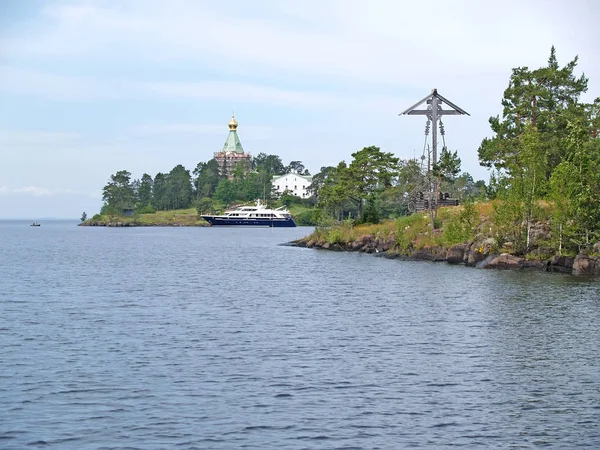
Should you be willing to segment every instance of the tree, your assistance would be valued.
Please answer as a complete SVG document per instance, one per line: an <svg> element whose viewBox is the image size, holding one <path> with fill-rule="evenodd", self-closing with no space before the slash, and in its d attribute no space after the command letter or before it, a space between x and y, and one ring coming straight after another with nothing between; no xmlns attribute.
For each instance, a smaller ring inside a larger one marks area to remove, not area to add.
<svg viewBox="0 0 600 450"><path fill-rule="evenodd" d="M308 186L307 191L313 196L318 197L320 188L324 185L329 175L335 172L336 168L332 166L322 166L318 174L313 175L311 184Z"/></svg>
<svg viewBox="0 0 600 450"><path fill-rule="evenodd" d="M342 177L349 196L353 198L357 201L359 219L363 220L363 204L365 200L372 198L379 192L392 186L392 182L398 173L399 158L394 157L392 153L382 152L379 147L374 146L370 146L352 154L353 160L348 167L347 173Z"/></svg>
<svg viewBox="0 0 600 450"><path fill-rule="evenodd" d="M594 136L593 132L584 121L570 123L568 145L569 158L560 163L552 175L550 182L552 197L555 202L554 227L559 237L559 251L566 247L572 250L579 250L588 246L593 239L600 238L600 203L597 196L600 191L600 139Z"/></svg>
<svg viewBox="0 0 600 450"><path fill-rule="evenodd" d="M417 203L421 199L420 196L427 188L427 179L421 166L421 162L415 159L401 160L399 162L398 175L393 187L384 191L380 196L378 204L381 213L389 215L406 215L416 212Z"/></svg>
<svg viewBox="0 0 600 450"><path fill-rule="evenodd" d="M86 212L83 212L81 216L80 221L83 222L87 220L87 216Z"/></svg>
<svg viewBox="0 0 600 450"><path fill-rule="evenodd" d="M265 170L261 170L258 172L251 172L243 179L238 182L234 180L236 187L237 195L240 200L246 201L255 200L261 198L266 200L271 198L272 186L272 178Z"/></svg>
<svg viewBox="0 0 600 450"><path fill-rule="evenodd" d="M527 126L531 126L541 134L540 140L544 142L537 157L546 166L545 179L549 179L552 171L564 157L563 149L569 121L581 116L583 109L579 102L580 95L587 91L587 79L583 74L578 79L573 73L578 61L577 56L561 69L558 64L554 47L552 47L547 66L536 70L530 70L526 67L514 68L508 86L504 93L502 118L496 116L489 119L492 130L496 135L492 138L485 138L478 150L480 164L486 167L507 172L509 176L517 175L523 167L519 137L525 132Z"/></svg>
<svg viewBox="0 0 600 450"><path fill-rule="evenodd" d="M348 167L345 161L341 161L336 168L325 168L327 173L318 189L318 200L317 205L318 209L326 214L331 215L339 220L344 216L346 211L344 207L346 203L348 203L350 199L344 183L346 179ZM356 211L355 205L353 201L353 210ZM322 173L326 171L322 170Z"/></svg>
<svg viewBox="0 0 600 450"><path fill-rule="evenodd" d="M214 158L205 163L199 162L193 172L195 176L194 185L196 189L196 198L209 197L213 195L221 178L219 164L217 160Z"/></svg>
<svg viewBox="0 0 600 450"><path fill-rule="evenodd" d="M280 196L280 200L282 204L289 208L289 206L293 203L294 199L294 195L290 193L290 191L286 189Z"/></svg>
<svg viewBox="0 0 600 450"><path fill-rule="evenodd" d="M436 227L437 211L437 207L438 199L440 199L440 190L442 181L444 181L452 183L460 171L461 161L455 150L452 154L445 146L442 149L439 159L432 167L431 174L434 178L434 180L430 180L430 187L428 190L430 197L428 200L429 205L430 225L432 229Z"/></svg>
<svg viewBox="0 0 600 450"><path fill-rule="evenodd" d="M363 220L363 210L364 202L374 198L379 193L392 186L394 180L398 173L398 159L390 153L382 152L378 147L370 146L352 154L353 160L348 167L343 161L334 171L329 173L324 184L320 188L319 204L323 207L338 207L346 200L351 200L356 204L358 220Z"/></svg>
<svg viewBox="0 0 600 450"><path fill-rule="evenodd" d="M214 195L214 199L223 202L227 207L236 197L236 191L234 183L229 180L225 178L220 180Z"/></svg>
<svg viewBox="0 0 600 450"><path fill-rule="evenodd" d="M145 173L143 175L137 192L139 204L143 207L150 205L152 202L152 193L153 179L149 174Z"/></svg>
<svg viewBox="0 0 600 450"><path fill-rule="evenodd" d="M165 193L167 197L167 207L171 209L189 208L193 196L190 172L183 167L180 163L169 172L165 185Z"/></svg>
<svg viewBox="0 0 600 450"><path fill-rule="evenodd" d="M253 159L252 164L252 168L258 171L263 170L272 175L276 175L285 173L285 168L280 157L276 155L268 155L264 153L260 153L255 157Z"/></svg>
<svg viewBox="0 0 600 450"><path fill-rule="evenodd" d="M196 205L196 210L197 208L198 215L201 215L211 212L213 208L213 201L211 198L207 197L203 197L202 199L197 200Z"/></svg>
<svg viewBox="0 0 600 450"><path fill-rule="evenodd" d="M301 161L291 161L285 168L285 173L290 173L294 172L298 174L302 174L305 170L305 166L303 165Z"/></svg>
<svg viewBox="0 0 600 450"><path fill-rule="evenodd" d="M167 209L166 183L166 175L160 172L155 175L154 180L152 191L152 206L157 210L163 210Z"/></svg>
<svg viewBox="0 0 600 450"><path fill-rule="evenodd" d="M125 170L122 170L111 176L109 182L103 189L103 196L102 198L106 206L114 211L118 215L122 214L124 209L132 209L134 208L136 196L131 181L131 173Z"/></svg>

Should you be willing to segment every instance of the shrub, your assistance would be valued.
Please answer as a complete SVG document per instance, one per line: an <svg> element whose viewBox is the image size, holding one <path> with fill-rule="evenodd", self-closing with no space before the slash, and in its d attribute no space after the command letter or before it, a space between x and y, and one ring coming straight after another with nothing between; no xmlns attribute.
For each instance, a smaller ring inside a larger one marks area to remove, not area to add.
<svg viewBox="0 0 600 450"><path fill-rule="evenodd" d="M135 212L137 212L137 214L152 214L156 213L156 210L150 205L145 205Z"/></svg>
<svg viewBox="0 0 600 450"><path fill-rule="evenodd" d="M313 210L312 209L308 209L297 213L294 217L295 222L299 226L312 226L316 225L314 218Z"/></svg>

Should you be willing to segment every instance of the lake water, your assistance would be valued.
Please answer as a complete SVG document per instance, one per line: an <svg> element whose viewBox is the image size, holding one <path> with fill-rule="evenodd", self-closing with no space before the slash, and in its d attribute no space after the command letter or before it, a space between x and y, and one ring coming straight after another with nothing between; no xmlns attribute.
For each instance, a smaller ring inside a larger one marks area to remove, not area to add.
<svg viewBox="0 0 600 450"><path fill-rule="evenodd" d="M16 221L0 221L0 448L106 449L111 448L167 449L377 449L462 447L471 448L599 448L600 440L600 280L553 274L480 270L437 263L392 261L370 255L312 250L277 245L308 234L311 229L159 228L83 228L74 222L46 221L38 228Z"/></svg>

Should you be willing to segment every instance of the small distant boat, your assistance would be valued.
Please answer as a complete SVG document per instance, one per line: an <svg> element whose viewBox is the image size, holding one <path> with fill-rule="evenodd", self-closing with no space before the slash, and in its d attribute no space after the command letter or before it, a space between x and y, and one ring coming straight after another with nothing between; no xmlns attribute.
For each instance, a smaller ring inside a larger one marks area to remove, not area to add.
<svg viewBox="0 0 600 450"><path fill-rule="evenodd" d="M202 217L213 226L236 226L291 227L297 227L289 211L283 207L275 209L269 209L258 200L255 206L243 206L236 209L227 211L222 215L203 215Z"/></svg>
<svg viewBox="0 0 600 450"><path fill-rule="evenodd" d="M33 222L30 226L38 227L42 225L41 224L36 222Z"/></svg>

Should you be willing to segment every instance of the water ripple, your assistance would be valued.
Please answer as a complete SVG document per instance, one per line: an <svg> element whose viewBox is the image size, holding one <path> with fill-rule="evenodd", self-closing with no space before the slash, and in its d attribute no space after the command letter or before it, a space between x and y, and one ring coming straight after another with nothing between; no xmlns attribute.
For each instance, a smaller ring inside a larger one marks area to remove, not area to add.
<svg viewBox="0 0 600 450"><path fill-rule="evenodd" d="M482 271L446 265L387 260L366 255L313 251L278 245L306 233L310 230L164 229L91 229L58 222L33 231L23 222L0 223L0 448L115 449L183 449L282 448L339 449L479 447L483 448L600 447L600 281L547 274Z"/></svg>

